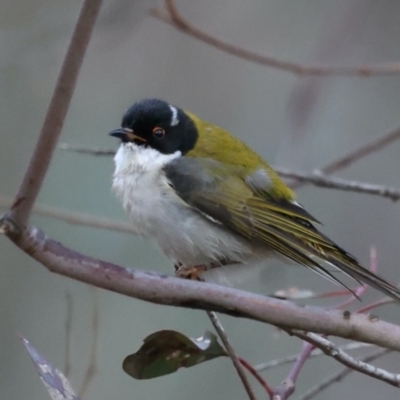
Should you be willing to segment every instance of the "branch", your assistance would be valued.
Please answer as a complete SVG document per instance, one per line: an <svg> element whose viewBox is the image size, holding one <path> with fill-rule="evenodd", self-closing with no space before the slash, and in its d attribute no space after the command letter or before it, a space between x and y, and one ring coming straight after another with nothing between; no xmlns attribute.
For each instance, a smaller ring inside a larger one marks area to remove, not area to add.
<svg viewBox="0 0 400 400"><path fill-rule="evenodd" d="M68 291L66 294L66 317L65 326L66 330L65 351L65 362L63 371L66 377L70 379L71 365L71 351L72 333L73 303L72 296Z"/></svg>
<svg viewBox="0 0 400 400"><path fill-rule="evenodd" d="M297 400L308 400L312 399L316 395L321 392L334 383L340 381L355 370L351 368L344 368L343 370L325 379L298 398ZM391 352L391 350L385 349L379 349L368 356L362 358L361 361L366 362L371 362Z"/></svg>
<svg viewBox="0 0 400 400"><path fill-rule="evenodd" d="M101 6L102 0L85 0L83 4L63 63L58 78L47 112L40 135L39 139L11 210L12 218L22 226L28 221L33 206L43 182L55 147L62 128L83 60L93 29L98 14Z"/></svg>
<svg viewBox="0 0 400 400"><path fill-rule="evenodd" d="M60 220L74 225L91 227L93 228L102 229L127 233L135 233L132 224L125 222L88 214L68 211L61 209L44 205L36 204L33 208L34 213L41 216L48 217ZM0 195L0 207L8 207L13 203L11 198Z"/></svg>
<svg viewBox="0 0 400 400"><path fill-rule="evenodd" d="M285 178L294 179L300 182L305 182L310 183L318 187L361 193L383 197L396 201L400 199L400 189L389 187L383 185L347 180L342 178L326 177L321 173L328 169L328 173L333 170L330 168L323 168L323 170L318 170L312 173L298 172L292 171L284 168L274 167L274 168L279 175ZM65 150L72 151L85 154L105 156L113 155L115 152L109 149L89 148L82 146L70 145L64 144L58 148ZM335 161L335 165L347 165L341 161L339 164ZM347 163L351 162L347 157ZM298 187L299 185L291 185Z"/></svg>
<svg viewBox="0 0 400 400"><path fill-rule="evenodd" d="M383 305L390 304L394 302L394 299L387 297L385 297L359 309L357 312L360 313L365 313L370 310L381 306Z"/></svg>
<svg viewBox="0 0 400 400"><path fill-rule="evenodd" d="M268 370L269 369L284 365L289 364L297 360L299 354L295 354L279 359L270 361L256 365L254 369L259 372ZM340 348L344 351L352 350L362 348L369 347L373 346L371 344L359 342L355 342L341 347ZM314 358L325 354L321 350L317 349L310 354L309 358Z"/></svg>
<svg viewBox="0 0 400 400"><path fill-rule="evenodd" d="M306 341L319 348L327 355L334 358L342 364L357 371L389 384L396 387L400 387L400 374L391 373L381 368L376 367L354 358L333 343L317 334L308 332L291 331L294 335Z"/></svg>
<svg viewBox="0 0 400 400"><path fill-rule="evenodd" d="M362 145L356 149L328 164L320 169L321 173L330 174L336 171L347 167L364 157L378 151L382 149L396 140L400 139L400 127L396 127L388 132L386 132Z"/></svg>
<svg viewBox="0 0 400 400"><path fill-rule="evenodd" d="M47 237L44 232L37 228L28 226L21 229L6 215L0 221L0 231L4 233L20 248L52 272L105 289L131 297L158 304L195 309L210 310L237 317L241 317L268 323L287 330L295 329L333 335L400 351L400 327L362 314L344 312L339 310L325 310L321 308L299 306L288 301L275 299L215 284L185 280L160 274L127 269L80 254Z"/></svg>
<svg viewBox="0 0 400 400"><path fill-rule="evenodd" d="M219 336L224 346L227 353L231 359L234 366L238 374L247 393L250 400L256 400L255 395L248 380L243 368L243 362L237 355L224 329L215 312L211 311L207 311L208 316ZM272 399L272 392L270 393L268 392ZM269 389L268 384L266 387Z"/></svg>
<svg viewBox="0 0 400 400"><path fill-rule="evenodd" d="M278 387L274 388L274 392L278 395L278 398L284 400L288 399L295 390L296 381L301 370L305 363L309 358L311 354L315 348L315 346L307 342L303 342L303 349L298 355L287 377Z"/></svg>
<svg viewBox="0 0 400 400"><path fill-rule="evenodd" d="M346 168L358 161L364 157L380 150L397 140L400 139L400 127L396 127L388 132L386 132L362 145L356 149L351 151L343 156L340 157L332 162L317 170L320 173L328 175L341 169ZM294 188L297 188L303 185L306 181L302 183L297 183L291 186Z"/></svg>
<svg viewBox="0 0 400 400"><path fill-rule="evenodd" d="M96 288L92 287L92 291L93 305L91 327L92 332L92 336L90 340L89 358L89 362L83 377L83 380L80 387L78 392L80 399L85 398L85 394L91 383L98 372L97 361L98 346L99 336L99 326L100 314L98 297L98 293Z"/></svg>
<svg viewBox="0 0 400 400"><path fill-rule="evenodd" d="M298 355L286 379L282 381L280 385L274 389L274 393L279 394L279 399L286 400L295 391L296 385L297 380L301 370L315 349L315 345L311 343L303 341L303 346L302 350ZM334 309L342 309L352 303L353 301L364 293L368 286L359 286L355 291L353 296L350 299L335 306ZM370 258L371 258L370 267L371 272L377 273L377 265L376 250L372 246L370 253L371 253Z"/></svg>
<svg viewBox="0 0 400 400"><path fill-rule="evenodd" d="M273 397L275 394L273 390L264 379L258 373L253 367L252 365L248 363L245 359L241 358L239 358L240 363L247 369L260 384L264 389L272 400L273 399L275 398Z"/></svg>
<svg viewBox="0 0 400 400"><path fill-rule="evenodd" d="M389 63L365 65L352 67L346 66L309 66L283 60L274 57L262 55L257 53L225 42L192 25L179 13L173 0L165 0L167 11L156 8L151 9L151 15L160 20L172 26L176 29L222 51L237 57L251 62L283 71L292 73L298 76L359 76L363 77L375 75L390 75L400 73L400 62L393 62Z"/></svg>
<svg viewBox="0 0 400 400"><path fill-rule="evenodd" d="M113 149L91 148L85 147L87 146L69 144L67 143L61 143L56 147L60 150L63 150L71 152L86 154L104 156L114 156L117 150Z"/></svg>
<svg viewBox="0 0 400 400"><path fill-rule="evenodd" d="M300 182L307 182L319 187L330 188L344 191L348 191L378 196L391 199L391 200L396 201L400 198L400 191L399 189L382 185L353 181L340 178L328 177L322 175L318 171L310 174L299 172L295 172L281 168L276 168L276 170L281 176L286 178L295 179Z"/></svg>

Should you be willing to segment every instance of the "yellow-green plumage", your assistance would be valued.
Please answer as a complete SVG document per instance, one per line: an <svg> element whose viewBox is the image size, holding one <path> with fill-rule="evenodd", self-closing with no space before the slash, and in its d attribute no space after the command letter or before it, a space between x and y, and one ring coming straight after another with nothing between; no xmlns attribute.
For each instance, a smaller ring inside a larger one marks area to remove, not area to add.
<svg viewBox="0 0 400 400"><path fill-rule="evenodd" d="M185 266L194 267L198 264L208 267L233 262L246 262L248 258L266 257L273 250L337 283L342 284L330 271L334 267L358 281L363 281L399 301L400 297L399 290L363 267L353 257L316 229L314 224L319 222L295 201L295 194L260 156L228 132L164 101L157 99L148 99L134 104L124 115L120 128L109 133L123 141L115 158L116 172L113 186L129 212L138 232L154 238L170 259Z"/></svg>
<svg viewBox="0 0 400 400"><path fill-rule="evenodd" d="M251 174L261 167L265 169L273 183L271 190L271 194L275 196L293 200L295 199L295 193L283 182L275 171L255 152L251 148L228 132L220 127L202 120L195 115L186 111L186 114L194 121L199 133L199 137L197 142L195 148L186 154L188 157L207 158L211 158L227 165L242 167L246 170L246 173Z"/></svg>
<svg viewBox="0 0 400 400"><path fill-rule="evenodd" d="M200 168L204 168L212 179L212 184L192 188L191 192L179 191L180 184L173 182L178 192L185 201L251 241L257 241L300 264L310 268L329 279L346 287L325 268L333 266L359 282L364 282L394 298L400 299L400 292L393 286L360 265L355 258L342 249L316 229L313 224L318 221L294 201L295 193L284 183L273 169L256 153L242 142L223 129L200 119L192 113L186 112L198 128L199 136L195 148L187 153L185 157L194 158L200 161ZM254 187L245 179L259 169L265 169L270 180L270 184L263 187Z"/></svg>

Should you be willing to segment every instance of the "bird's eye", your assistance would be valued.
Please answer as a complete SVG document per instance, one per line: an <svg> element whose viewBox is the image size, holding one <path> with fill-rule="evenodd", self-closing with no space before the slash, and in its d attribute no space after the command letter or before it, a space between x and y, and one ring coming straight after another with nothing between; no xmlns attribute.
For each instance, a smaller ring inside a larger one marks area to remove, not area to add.
<svg viewBox="0 0 400 400"><path fill-rule="evenodd" d="M153 135L156 139L162 139L165 135L165 130L163 128L159 127L154 127L152 131Z"/></svg>

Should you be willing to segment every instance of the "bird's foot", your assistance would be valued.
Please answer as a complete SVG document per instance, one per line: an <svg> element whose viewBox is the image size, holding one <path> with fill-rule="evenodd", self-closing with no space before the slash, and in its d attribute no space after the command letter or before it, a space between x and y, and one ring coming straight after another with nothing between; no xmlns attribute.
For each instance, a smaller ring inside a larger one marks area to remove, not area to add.
<svg viewBox="0 0 400 400"><path fill-rule="evenodd" d="M202 280L200 277L202 273L203 273L208 269L205 265L189 266L182 266L181 264L177 264L173 267L175 267L175 274L176 276L184 279L197 280Z"/></svg>

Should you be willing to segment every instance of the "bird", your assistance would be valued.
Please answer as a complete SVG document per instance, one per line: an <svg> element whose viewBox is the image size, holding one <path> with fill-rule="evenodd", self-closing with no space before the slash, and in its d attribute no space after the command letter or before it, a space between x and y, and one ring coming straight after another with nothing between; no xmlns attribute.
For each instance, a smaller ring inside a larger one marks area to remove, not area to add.
<svg viewBox="0 0 400 400"><path fill-rule="evenodd" d="M340 271L360 283L367 284L396 300L400 300L400 291L394 286L362 266L354 257L322 233L316 227L319 223L296 199L295 193L284 182L267 162L247 145L229 132L218 126L201 119L194 114L156 97L135 102L123 115L121 126L108 134L120 140L120 145L114 157L115 169L112 180L112 189L128 214L136 233L154 240L168 259L174 264L179 276L196 279L205 271L223 266L238 265L244 268L254 262L267 260L273 257L281 257L306 267L355 294L352 290L334 275L333 271Z"/></svg>

